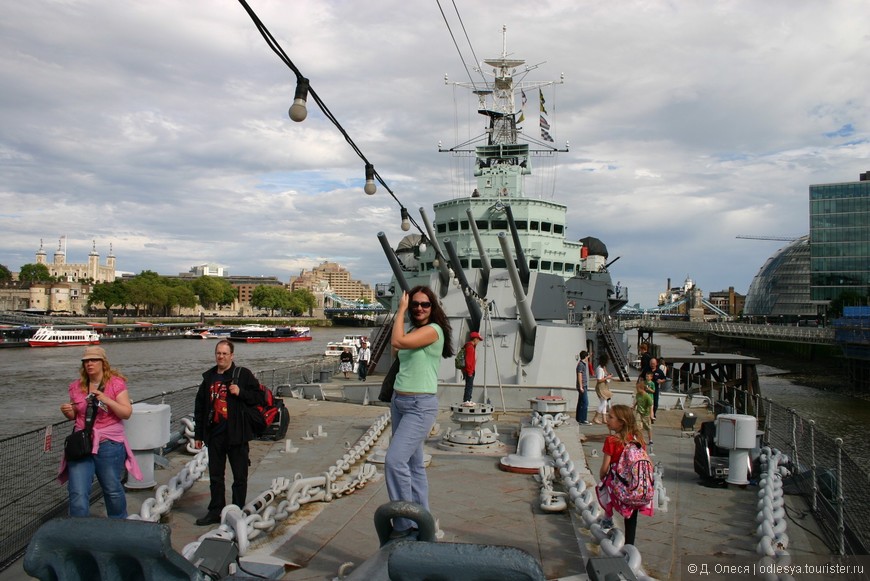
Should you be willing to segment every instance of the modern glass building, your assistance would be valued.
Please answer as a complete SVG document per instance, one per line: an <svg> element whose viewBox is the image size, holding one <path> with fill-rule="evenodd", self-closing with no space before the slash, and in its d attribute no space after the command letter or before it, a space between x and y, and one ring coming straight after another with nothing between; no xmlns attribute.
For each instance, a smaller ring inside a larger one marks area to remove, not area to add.
<svg viewBox="0 0 870 581"><path fill-rule="evenodd" d="M780 317L789 322L799 318L815 317L818 309L810 300L810 245L808 236L803 236L780 249L767 260L753 280L747 293L743 310L743 315L758 317Z"/></svg>
<svg viewBox="0 0 870 581"><path fill-rule="evenodd" d="M810 201L810 298L815 304L827 303L836 298L844 291L852 291L866 297L870 291L870 172L862 173L857 182L811 185L809 189Z"/></svg>

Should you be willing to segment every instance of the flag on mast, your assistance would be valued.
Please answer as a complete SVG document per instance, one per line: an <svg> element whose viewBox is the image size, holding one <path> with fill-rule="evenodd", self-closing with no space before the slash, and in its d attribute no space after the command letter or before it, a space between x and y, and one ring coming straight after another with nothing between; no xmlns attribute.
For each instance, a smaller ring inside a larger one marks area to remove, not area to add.
<svg viewBox="0 0 870 581"><path fill-rule="evenodd" d="M527 98L525 92L521 88L521 107L518 118L517 123L522 123L524 120L524 110L527 102Z"/></svg>
<svg viewBox="0 0 870 581"><path fill-rule="evenodd" d="M542 89L539 88L540 112L540 120L539 120L541 131L541 137L544 141L551 142L555 142L549 131L550 129L550 125L547 118L547 112L545 106L545 101Z"/></svg>

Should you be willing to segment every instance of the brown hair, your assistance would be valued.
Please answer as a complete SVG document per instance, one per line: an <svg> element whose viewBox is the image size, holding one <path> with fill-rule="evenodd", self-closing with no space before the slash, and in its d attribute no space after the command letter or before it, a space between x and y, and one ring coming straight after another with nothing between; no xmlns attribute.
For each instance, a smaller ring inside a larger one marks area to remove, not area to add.
<svg viewBox="0 0 870 581"><path fill-rule="evenodd" d="M436 323L441 327L444 338L444 343L442 351L442 357L447 358L452 357L454 353L452 345L452 329L447 316L433 291L427 286L420 285L411 289L408 294L410 300L415 294L422 293L426 295L431 305L429 323ZM416 327L416 323L412 317L411 321Z"/></svg>
<svg viewBox="0 0 870 581"><path fill-rule="evenodd" d="M617 404L612 407L609 413L622 423L622 427L616 433L617 438L624 444L631 440L638 441L643 445L647 445L641 431L638 427L635 417L635 412L631 407L621 404Z"/></svg>

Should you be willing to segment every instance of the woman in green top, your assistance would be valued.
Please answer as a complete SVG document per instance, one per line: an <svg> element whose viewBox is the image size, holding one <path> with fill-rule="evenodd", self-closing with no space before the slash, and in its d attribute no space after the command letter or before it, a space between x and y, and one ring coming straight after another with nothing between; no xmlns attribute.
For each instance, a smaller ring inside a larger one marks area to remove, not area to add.
<svg viewBox="0 0 870 581"><path fill-rule="evenodd" d="M439 359L453 357L451 328L447 317L433 292L427 286L417 286L400 298L392 333L391 344L400 361L399 371L396 377L391 405L392 438L385 459L385 478L391 502L401 500L418 503L428 510L428 482L424 466L424 442L436 419L438 408L437 391ZM399 517L393 521L394 537L405 536L413 531L413 521ZM405 332L404 319L407 312L412 326L411 331Z"/></svg>

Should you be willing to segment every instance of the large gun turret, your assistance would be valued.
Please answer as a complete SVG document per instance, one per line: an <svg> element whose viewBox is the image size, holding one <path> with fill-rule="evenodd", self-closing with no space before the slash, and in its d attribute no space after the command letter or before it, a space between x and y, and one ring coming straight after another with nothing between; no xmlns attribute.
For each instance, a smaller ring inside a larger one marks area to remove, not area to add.
<svg viewBox="0 0 870 581"><path fill-rule="evenodd" d="M420 208L419 211L429 237L429 241L433 248L436 254L437 267L439 271L439 279L441 283L440 296L443 298L447 293L449 289L449 274L448 267L446 263L446 258L436 238L434 229L425 209Z"/></svg>
<svg viewBox="0 0 870 581"><path fill-rule="evenodd" d="M507 220L514 244L519 271L520 280L522 281L522 289L527 292L530 278L530 270L523 251L515 221L512 212L510 205L506 205L505 209ZM504 257L507 259L507 255Z"/></svg>
<svg viewBox="0 0 870 581"><path fill-rule="evenodd" d="M514 291L521 325L521 333L523 341L522 350L523 359L527 362L531 360L534 354L534 348L537 325L521 283L520 276L512 257L506 234L502 232L497 235L506 263L508 271Z"/></svg>
<svg viewBox="0 0 870 581"><path fill-rule="evenodd" d="M480 331L480 322L482 318L482 312L480 306L470 292L464 292L470 289L468 282L452 241L449 239L445 239L444 244L453 267L454 273L465 298L466 303L471 319L469 331Z"/></svg>
<svg viewBox="0 0 870 581"><path fill-rule="evenodd" d="M491 269L491 264L486 252L471 208L467 208L466 211L473 236L475 240L481 263L481 273L478 288L478 294L485 297L489 282L489 278Z"/></svg>
<svg viewBox="0 0 870 581"><path fill-rule="evenodd" d="M379 232L377 236L385 253L386 257L396 279L402 291L409 292L410 288L404 276L398 259L394 251L391 247L384 232Z"/></svg>

